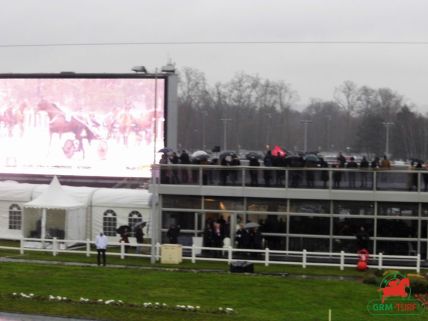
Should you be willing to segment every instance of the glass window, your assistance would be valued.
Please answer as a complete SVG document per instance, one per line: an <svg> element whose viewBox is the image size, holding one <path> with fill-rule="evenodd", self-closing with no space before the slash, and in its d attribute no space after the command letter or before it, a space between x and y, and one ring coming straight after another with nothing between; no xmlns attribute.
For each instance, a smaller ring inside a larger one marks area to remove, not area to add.
<svg viewBox="0 0 428 321"><path fill-rule="evenodd" d="M312 251L329 252L329 240L327 239L305 238L303 237L290 237L289 242L289 250L292 251L301 251L305 249L308 251Z"/></svg>
<svg viewBox="0 0 428 321"><path fill-rule="evenodd" d="M287 210L287 201L284 199L273 199L253 198L248 198L247 201L247 210L251 211L272 212L286 212Z"/></svg>
<svg viewBox="0 0 428 321"><path fill-rule="evenodd" d="M333 218L333 234L335 235L356 236L362 226L365 230L370 236L374 236L373 232L374 220L372 219L348 218L343 218Z"/></svg>
<svg viewBox="0 0 428 321"><path fill-rule="evenodd" d="M330 235L330 218L318 217L294 216L290 216L290 233L295 234L309 234L326 235Z"/></svg>
<svg viewBox="0 0 428 321"><path fill-rule="evenodd" d="M330 213L330 210L329 201L306 200L305 200L291 200L290 205L290 212L299 213Z"/></svg>
<svg viewBox="0 0 428 321"><path fill-rule="evenodd" d="M105 235L108 236L116 236L117 220L116 213L112 210L107 210L104 212L103 221L103 230Z"/></svg>
<svg viewBox="0 0 428 321"><path fill-rule="evenodd" d="M181 208L196 209L200 209L202 204L201 201L201 197L199 196L194 196L168 195L163 195L162 200L162 207L165 208Z"/></svg>
<svg viewBox="0 0 428 321"><path fill-rule="evenodd" d="M205 209L222 210L243 210L243 199L241 198L225 197L205 197Z"/></svg>
<svg viewBox="0 0 428 321"><path fill-rule="evenodd" d="M343 251L347 253L355 253L361 248L358 243L356 239L342 239L336 236L333 240L333 252L338 252ZM373 251L373 240L368 240L366 244L367 248L371 254Z"/></svg>
<svg viewBox="0 0 428 321"><path fill-rule="evenodd" d="M9 208L9 229L20 230L21 228L22 211L19 205L15 204L12 204Z"/></svg>
<svg viewBox="0 0 428 321"><path fill-rule="evenodd" d="M428 221L423 220L422 222L421 220L421 238L426 239L428 236Z"/></svg>
<svg viewBox="0 0 428 321"><path fill-rule="evenodd" d="M163 211L162 214L162 228L167 229L173 224L178 225L179 225L181 229L187 229L194 230L195 228L195 213L193 212L173 212Z"/></svg>
<svg viewBox="0 0 428 321"><path fill-rule="evenodd" d="M424 203L422 205L422 211L421 215L427 217L428 215L428 204Z"/></svg>
<svg viewBox="0 0 428 321"><path fill-rule="evenodd" d="M379 215L400 216L418 216L418 204L412 203L392 203L380 202L378 205L378 213Z"/></svg>
<svg viewBox="0 0 428 321"><path fill-rule="evenodd" d="M417 242L401 241L377 241L377 246L378 252L382 252L387 255L413 255L411 256L417 255ZM384 262L384 264L390 264L390 262Z"/></svg>
<svg viewBox="0 0 428 321"><path fill-rule="evenodd" d="M143 220L142 215L140 212L136 211L133 211L129 214L128 219L128 224L131 228L131 230L129 234L130 237L134 237L135 235L134 229L135 225L142 222Z"/></svg>
<svg viewBox="0 0 428 321"><path fill-rule="evenodd" d="M367 202L347 201L334 201L333 204L333 210L334 214L357 215L373 215L374 213L374 203L372 202Z"/></svg>
<svg viewBox="0 0 428 321"><path fill-rule="evenodd" d="M415 220L379 219L377 224L378 228L378 237L391 237L412 238L417 238L418 222L419 221Z"/></svg>
<svg viewBox="0 0 428 321"><path fill-rule="evenodd" d="M286 216L275 215L257 214L247 214L247 222L254 222L260 224L259 228L261 232L272 233L286 233L286 220L287 222Z"/></svg>

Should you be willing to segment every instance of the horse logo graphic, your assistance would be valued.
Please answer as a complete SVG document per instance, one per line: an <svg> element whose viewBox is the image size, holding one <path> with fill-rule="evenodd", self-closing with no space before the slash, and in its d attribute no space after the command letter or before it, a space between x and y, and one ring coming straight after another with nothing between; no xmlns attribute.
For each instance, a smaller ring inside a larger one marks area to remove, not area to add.
<svg viewBox="0 0 428 321"><path fill-rule="evenodd" d="M405 298L409 296L410 294L410 282L409 278L404 278L400 279L399 278L391 280L386 280L385 284L386 284L382 289L382 287L378 289L378 292L382 292L382 303L384 303L386 298L389 297L398 297ZM409 293L405 292L407 288Z"/></svg>

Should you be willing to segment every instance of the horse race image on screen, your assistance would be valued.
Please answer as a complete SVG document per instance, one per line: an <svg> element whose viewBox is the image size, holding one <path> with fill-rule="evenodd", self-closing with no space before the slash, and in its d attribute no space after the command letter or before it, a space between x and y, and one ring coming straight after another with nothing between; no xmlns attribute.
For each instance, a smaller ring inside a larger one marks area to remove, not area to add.
<svg viewBox="0 0 428 321"><path fill-rule="evenodd" d="M153 161L154 146L164 146L164 93L165 79L133 77L124 78L106 77L92 78L50 78L46 77L32 78L21 78L0 78L0 172L7 173L78 175L87 176L150 177L150 165Z"/></svg>

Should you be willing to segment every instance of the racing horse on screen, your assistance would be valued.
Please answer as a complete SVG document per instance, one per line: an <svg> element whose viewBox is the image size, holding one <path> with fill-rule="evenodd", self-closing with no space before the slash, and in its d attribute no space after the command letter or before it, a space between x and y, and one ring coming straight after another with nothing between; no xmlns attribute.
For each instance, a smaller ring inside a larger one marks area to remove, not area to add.
<svg viewBox="0 0 428 321"><path fill-rule="evenodd" d="M77 151L81 151L85 155L83 139L87 139L88 143L90 144L92 140L97 139L97 135L85 122L74 115L68 115L60 108L56 104L45 101L41 101L38 105L38 110L46 112L49 118L49 125L50 139L52 142L52 135L56 133L61 139L61 135L67 133L72 133L78 142L78 146ZM67 140L64 145L63 150L66 156L71 156L74 152L74 146L73 141Z"/></svg>

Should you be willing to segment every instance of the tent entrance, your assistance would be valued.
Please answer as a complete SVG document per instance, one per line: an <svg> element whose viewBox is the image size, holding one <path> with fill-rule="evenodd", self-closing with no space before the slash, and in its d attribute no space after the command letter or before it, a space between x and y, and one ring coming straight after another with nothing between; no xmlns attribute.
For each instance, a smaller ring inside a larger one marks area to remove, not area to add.
<svg viewBox="0 0 428 321"><path fill-rule="evenodd" d="M60 239L65 239L66 221L66 211L59 209L47 209L27 208L23 228L23 234L25 238L42 239L51 239L55 238ZM26 242L25 247L49 247L48 243L44 246L38 241L32 241L30 242Z"/></svg>

